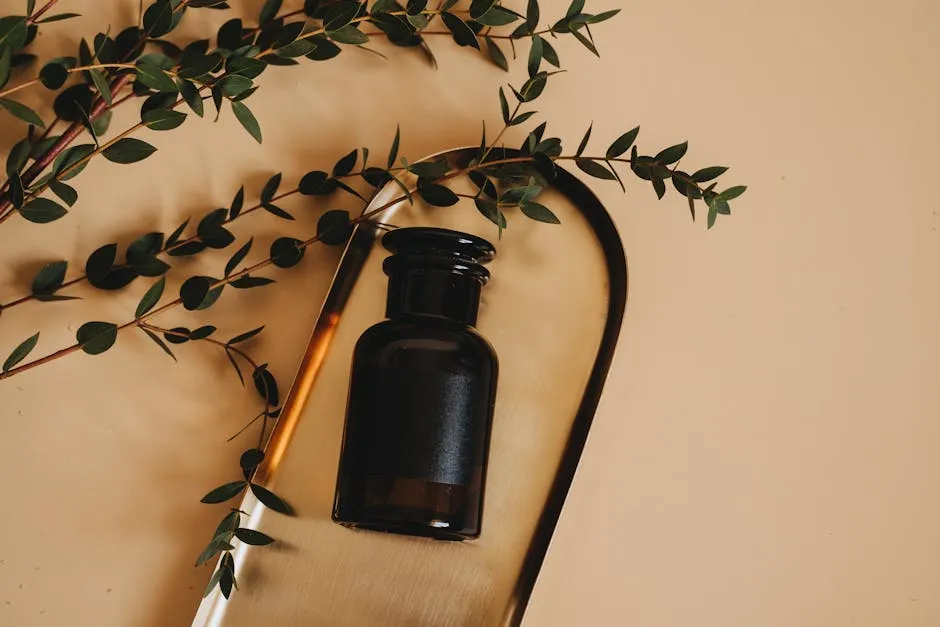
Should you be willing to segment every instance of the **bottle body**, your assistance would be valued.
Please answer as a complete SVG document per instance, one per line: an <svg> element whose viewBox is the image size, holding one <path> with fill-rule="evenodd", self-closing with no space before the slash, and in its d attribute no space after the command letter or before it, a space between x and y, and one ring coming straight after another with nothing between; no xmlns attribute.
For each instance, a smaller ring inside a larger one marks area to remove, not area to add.
<svg viewBox="0 0 940 627"><path fill-rule="evenodd" d="M361 337L354 352L346 422L333 515L335 522L352 527L454 540L474 538L480 534L486 469L499 363L491 346L469 325L440 317L398 316L369 328Z"/></svg>

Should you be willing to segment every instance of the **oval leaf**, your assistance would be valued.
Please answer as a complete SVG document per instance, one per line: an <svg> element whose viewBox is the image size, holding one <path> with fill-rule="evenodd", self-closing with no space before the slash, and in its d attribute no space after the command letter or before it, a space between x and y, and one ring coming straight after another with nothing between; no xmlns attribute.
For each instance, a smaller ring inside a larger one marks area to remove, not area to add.
<svg viewBox="0 0 940 627"><path fill-rule="evenodd" d="M57 290L63 283L68 265L68 261L57 261L45 265L35 276L32 283L31 290L34 295L46 295L51 294Z"/></svg>
<svg viewBox="0 0 940 627"><path fill-rule="evenodd" d="M134 138L124 138L119 140L103 151L103 156L110 161L121 164L131 164L145 159L155 152L156 148L149 144L141 140Z"/></svg>
<svg viewBox="0 0 940 627"><path fill-rule="evenodd" d="M261 503L273 510L286 515L293 515L293 510L289 505L274 493L259 485L255 484L251 484L251 490Z"/></svg>
<svg viewBox="0 0 940 627"><path fill-rule="evenodd" d="M95 321L83 324L78 330L76 334L76 338L82 349L86 354L95 355L103 353L110 349L115 343L118 329L116 325L112 323Z"/></svg>
<svg viewBox="0 0 940 627"><path fill-rule="evenodd" d="M203 497L200 502L208 504L215 504L227 501L239 494L247 485L247 481L235 481L221 486L212 490Z"/></svg>
<svg viewBox="0 0 940 627"><path fill-rule="evenodd" d="M25 340L14 349L4 362L2 368L2 372L6 373L20 362L34 349L37 344L40 333L38 332Z"/></svg>
<svg viewBox="0 0 940 627"><path fill-rule="evenodd" d="M17 211L29 222L40 223L48 223L59 219L68 213L67 209L52 200L44 198L35 198Z"/></svg>
<svg viewBox="0 0 940 627"><path fill-rule="evenodd" d="M135 317L139 318L151 310L159 301L164 291L166 276L162 277L150 287L140 300L135 313Z"/></svg>
<svg viewBox="0 0 940 627"><path fill-rule="evenodd" d="M240 528L234 531L235 537L246 544L258 546L266 546L276 541L273 538L261 532L245 528Z"/></svg>

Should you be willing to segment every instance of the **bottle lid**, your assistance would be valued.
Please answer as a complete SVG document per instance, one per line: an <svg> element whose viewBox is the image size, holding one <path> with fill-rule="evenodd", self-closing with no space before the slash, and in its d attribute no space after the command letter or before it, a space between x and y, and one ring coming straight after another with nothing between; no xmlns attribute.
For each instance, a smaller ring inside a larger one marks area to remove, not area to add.
<svg viewBox="0 0 940 627"><path fill-rule="evenodd" d="M442 254L456 256L468 261L484 264L492 260L496 253L495 247L487 240L473 235L453 230L431 227L408 227L394 230L386 234L382 240L384 247L392 253L421 254Z"/></svg>

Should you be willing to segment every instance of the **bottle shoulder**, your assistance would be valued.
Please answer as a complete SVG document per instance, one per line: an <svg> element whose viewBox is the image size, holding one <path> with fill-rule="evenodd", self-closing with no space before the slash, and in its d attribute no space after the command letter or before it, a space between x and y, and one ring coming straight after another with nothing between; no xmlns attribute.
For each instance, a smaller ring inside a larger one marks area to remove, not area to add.
<svg viewBox="0 0 940 627"><path fill-rule="evenodd" d="M402 349L447 350L462 350L496 359L496 353L492 346L475 328L443 320L427 319L429 320L389 319L378 323L368 328L360 337L357 343L357 350L371 349L396 350Z"/></svg>

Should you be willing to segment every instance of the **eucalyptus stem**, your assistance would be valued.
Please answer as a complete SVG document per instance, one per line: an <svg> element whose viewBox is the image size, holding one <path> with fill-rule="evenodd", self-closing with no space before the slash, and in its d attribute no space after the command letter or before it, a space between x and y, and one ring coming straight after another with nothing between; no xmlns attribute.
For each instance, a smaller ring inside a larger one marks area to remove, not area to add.
<svg viewBox="0 0 940 627"><path fill-rule="evenodd" d="M69 127L49 150L32 165L21 177L24 187L28 187L56 158L60 154L85 130L83 125L79 122L74 122ZM8 194L0 198L0 224L8 219L16 211L12 207L12 202ZM103 99L94 105L88 116L89 120L93 121L103 113L114 106L109 107ZM131 74L121 74L114 82L111 87L112 93L116 93L129 83L131 78Z"/></svg>
<svg viewBox="0 0 940 627"><path fill-rule="evenodd" d="M29 19L27 23L30 24L35 24L38 19L56 4L59 0L49 0L44 6L36 10L33 14Z"/></svg>
<svg viewBox="0 0 940 627"><path fill-rule="evenodd" d="M70 74L97 69L112 69L116 68L123 69L134 69L137 67L133 64L123 63L101 63L82 66L71 68L64 68L66 72ZM0 98L5 97L20 90L42 82L41 78L35 78L0 92Z"/></svg>

